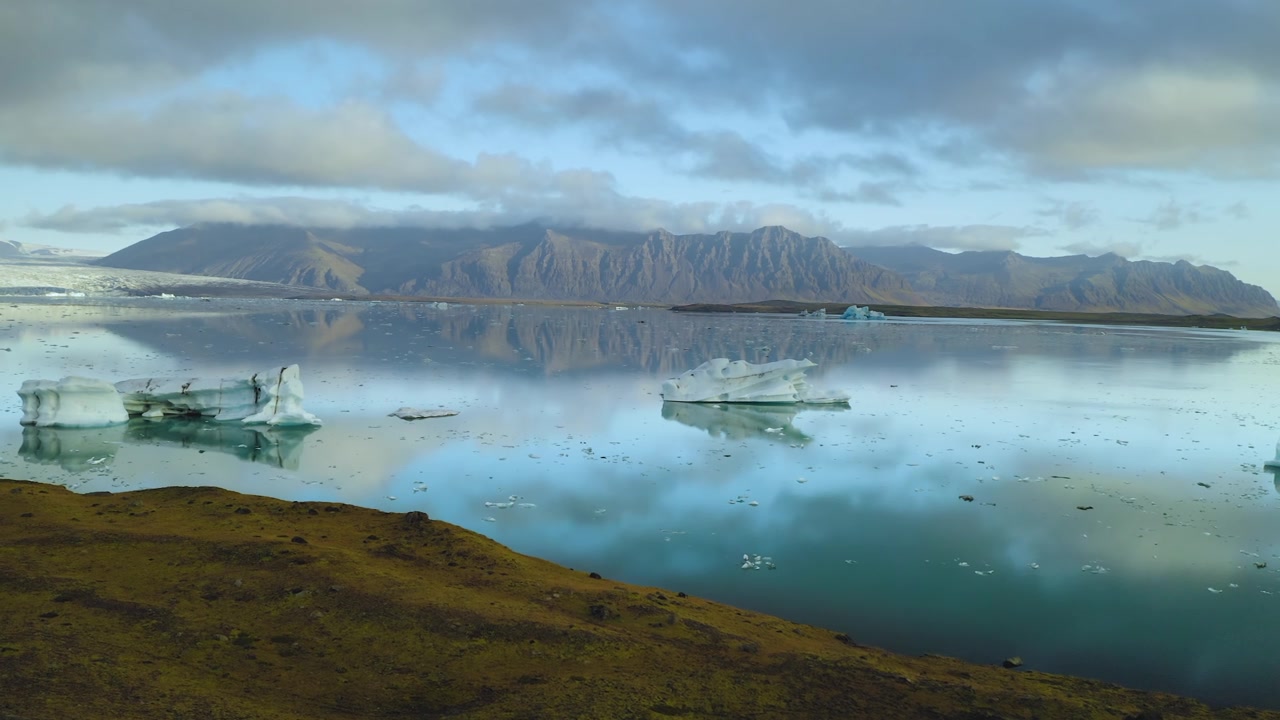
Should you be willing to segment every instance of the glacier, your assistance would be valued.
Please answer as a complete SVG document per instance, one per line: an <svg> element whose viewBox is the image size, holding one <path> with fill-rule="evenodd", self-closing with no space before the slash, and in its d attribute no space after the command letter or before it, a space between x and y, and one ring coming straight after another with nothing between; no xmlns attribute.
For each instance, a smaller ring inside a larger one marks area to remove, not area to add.
<svg viewBox="0 0 1280 720"><path fill-rule="evenodd" d="M23 404L22 424L43 427L101 427L127 422L130 416L154 419L181 417L201 417L213 420L277 426L321 425L319 418L303 409L304 392L297 364L253 374L247 378L200 379L166 379L148 378L125 380L112 384L102 380L72 376L56 381L27 379L18 392Z"/></svg>
<svg viewBox="0 0 1280 720"><path fill-rule="evenodd" d="M804 373L817 364L805 359L788 359L756 365L742 360L732 361L726 358L714 358L677 377L663 382L660 396L667 402L723 403L777 403L848 404L848 394L819 392L810 387Z"/></svg>

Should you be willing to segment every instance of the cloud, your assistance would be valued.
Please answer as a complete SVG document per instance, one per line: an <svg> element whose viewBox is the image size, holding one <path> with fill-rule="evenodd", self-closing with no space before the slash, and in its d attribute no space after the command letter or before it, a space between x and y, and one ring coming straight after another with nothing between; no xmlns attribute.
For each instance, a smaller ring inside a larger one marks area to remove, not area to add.
<svg viewBox="0 0 1280 720"><path fill-rule="evenodd" d="M1224 208L1223 212L1234 219L1241 220L1247 219L1252 215L1249 207L1244 201L1239 201Z"/></svg>
<svg viewBox="0 0 1280 720"><path fill-rule="evenodd" d="M1097 222L1099 216L1098 209L1089 203L1083 202L1068 202L1060 200L1051 200L1047 206L1035 211L1038 216L1056 219L1066 228L1072 230L1077 230Z"/></svg>
<svg viewBox="0 0 1280 720"><path fill-rule="evenodd" d="M155 230L205 223L267 224L331 228L392 227L456 228L505 226L537 221L557 226L631 230L664 228L676 232L744 231L770 225L782 225L806 235L827 235L840 232L843 226L829 218L789 204L719 203L673 203L645 198L626 197L588 183L581 192L558 200L508 198L506 204L458 211L440 211L418 207L380 208L356 201L294 197L254 197L175 200L85 208L66 206L50 213L32 213L23 219L23 226L72 233L119 233L134 230Z"/></svg>
<svg viewBox="0 0 1280 720"><path fill-rule="evenodd" d="M553 210L585 176L502 151L457 158L443 140L426 139L402 104L430 113L425 126L483 127L516 148L540 129L616 150L696 179L785 187L812 201L890 204L935 161L1058 179L1149 173L1268 178L1280 173L1280 45L1274 42L1280 5L1252 0L1085 3L1074 0L979 0L951 3L809 1L802 12L783 0L641 0L633 3L503 0L370 0L356 13L340 0L234 0L188 7L156 0L44 0L0 3L0 66L22 70L0 74L0 163L130 176L201 179L260 186L403 189L511 206L543 198ZM294 57L300 83L266 72L281 55ZM312 50L359 61L327 63L323 72L297 59ZM254 78L254 87L228 94L229 76ZM595 166L593 182L607 192L615 179ZM1088 218L1058 216L1067 228Z"/></svg>
<svg viewBox="0 0 1280 720"><path fill-rule="evenodd" d="M1149 225L1158 231L1168 231L1180 228L1185 225L1205 222L1211 219L1196 204L1182 204L1170 199L1154 209L1148 217L1137 221Z"/></svg>
<svg viewBox="0 0 1280 720"><path fill-rule="evenodd" d="M989 130L989 140L1012 148L1024 155L1033 169L1052 174L1117 170L1192 171L1227 177L1257 177L1274 175L1280 167L1280 148L1271 129L1280 124L1277 88L1252 70L1152 65L1132 68L1093 67L1057 69L1036 98Z"/></svg>
<svg viewBox="0 0 1280 720"><path fill-rule="evenodd" d="M933 226L927 225L893 226L870 230L851 230L840 233L838 241L841 245L853 247L915 244L943 250L1016 250L1024 238L1042 236L1047 234L1044 230L1033 227L976 224L959 226Z"/></svg>
<svg viewBox="0 0 1280 720"><path fill-rule="evenodd" d="M1126 241L1119 241L1111 243L1079 242L1061 246L1061 250L1075 254L1082 254L1092 256L1099 256L1111 253L1127 259L1139 258L1143 252L1143 247L1141 243Z"/></svg>
<svg viewBox="0 0 1280 720"><path fill-rule="evenodd" d="M839 190L832 188L826 188L819 191L816 197L827 202L839 202L862 203L896 206L902 205L896 194L901 187L899 183L883 182L861 182L850 190Z"/></svg>
<svg viewBox="0 0 1280 720"><path fill-rule="evenodd" d="M811 154L784 157L730 129L692 130L677 120L677 113L653 99L644 99L616 88L588 87L565 91L555 91L525 83L508 83L475 97L471 109L492 124L497 118L544 132L582 127L594 134L596 144L623 150L661 153L684 174L701 178L815 188L845 169L871 175L909 177L919 172L910 158L895 152ZM842 194L839 199L845 202L889 203L887 191Z"/></svg>

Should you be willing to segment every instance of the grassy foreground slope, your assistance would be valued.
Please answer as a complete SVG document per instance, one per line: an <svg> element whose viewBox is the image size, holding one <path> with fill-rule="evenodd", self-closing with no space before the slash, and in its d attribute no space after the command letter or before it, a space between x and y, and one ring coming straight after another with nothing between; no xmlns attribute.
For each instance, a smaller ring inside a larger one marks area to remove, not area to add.
<svg viewBox="0 0 1280 720"><path fill-rule="evenodd" d="M856 645L848 636L659 589L625 584L522 555L469 531L414 513L394 514L344 505L287 502L210 488L177 488L81 496L59 487L0 479L0 719L59 718L661 718L669 716L743 718L1280 718L1280 714L1239 709L1214 711L1191 700L1074 678L970 664L942 657L906 657Z"/></svg>

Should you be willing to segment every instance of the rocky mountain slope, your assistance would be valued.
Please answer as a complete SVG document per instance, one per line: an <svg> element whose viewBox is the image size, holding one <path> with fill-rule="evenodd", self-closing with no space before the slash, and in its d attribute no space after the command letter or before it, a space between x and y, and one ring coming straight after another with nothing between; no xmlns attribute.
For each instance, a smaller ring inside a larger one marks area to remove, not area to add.
<svg viewBox="0 0 1280 720"><path fill-rule="evenodd" d="M919 246L840 248L824 237L806 237L781 227L764 227L752 232L678 235L661 230L646 233L550 228L534 224L492 229L431 230L410 228L312 229L297 227L208 224L163 232L95 262L102 266L273 282L335 294L675 304L753 302L779 300L1188 315L1217 313L1243 317L1280 316L1280 309L1269 293L1216 268L1186 263L1131 262L1115 255L1036 258L1009 252L946 253Z"/></svg>
<svg viewBox="0 0 1280 720"><path fill-rule="evenodd" d="M1027 257L1011 251L974 251L951 254L921 246L845 247L851 255L902 274L917 294L928 304L958 307L990 307L1069 311L1151 313L1175 315L1220 313L1242 317L1263 317L1280 315L1276 301L1265 289L1239 281L1231 273L1209 266L1197 266L1182 260L1176 263L1129 261L1114 254L1092 257L1084 255L1045 258Z"/></svg>
<svg viewBox="0 0 1280 720"><path fill-rule="evenodd" d="M225 225L204 225L160 233L98 261L107 266L239 278L317 287L342 293L574 301L680 303L687 302L732 302L768 298L916 304L919 300L901 276L852 257L825 238L805 237L781 227L765 227L750 233L720 233L712 235L675 235L662 230L646 233L550 229L534 225L484 230L359 229L341 230Z"/></svg>

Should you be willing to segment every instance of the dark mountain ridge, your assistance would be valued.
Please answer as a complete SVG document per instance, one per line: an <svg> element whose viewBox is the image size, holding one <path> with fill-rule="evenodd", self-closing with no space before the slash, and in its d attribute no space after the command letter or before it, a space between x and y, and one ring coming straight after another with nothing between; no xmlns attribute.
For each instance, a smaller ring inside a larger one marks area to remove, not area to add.
<svg viewBox="0 0 1280 720"><path fill-rule="evenodd" d="M675 304L733 303L780 300L1187 315L1220 313L1244 317L1280 315L1272 295L1219 269L1187 263L1132 262L1115 255L1034 258L1007 251L947 253L920 246L840 248L824 237L806 237L782 227L763 227L752 232L678 235L662 230L635 232L555 228L533 224L487 229L366 228L338 229L222 224L197 225L158 234L97 261L106 266L276 282L338 294Z"/></svg>
<svg viewBox="0 0 1280 720"><path fill-rule="evenodd" d="M952 254L917 245L844 248L852 255L902 274L926 303L939 306L1017 308L1060 311L1121 312L1185 315L1218 313L1242 317L1280 316L1280 307L1265 289L1239 281L1231 273L1209 266L1197 266L1185 261L1175 262L1130 261L1112 253L1099 256L1076 255L1042 258L1026 256L1010 251L970 251Z"/></svg>
<svg viewBox="0 0 1280 720"><path fill-rule="evenodd" d="M281 282L349 293L571 301L676 303L689 302L733 302L764 298L913 304L920 301L901 276L848 255L826 238L805 237L781 227L764 227L750 233L675 235L664 230L642 233L547 228L533 224L487 230L430 230L395 228L328 230L278 226L201 225L160 233L100 260L102 265Z"/></svg>

